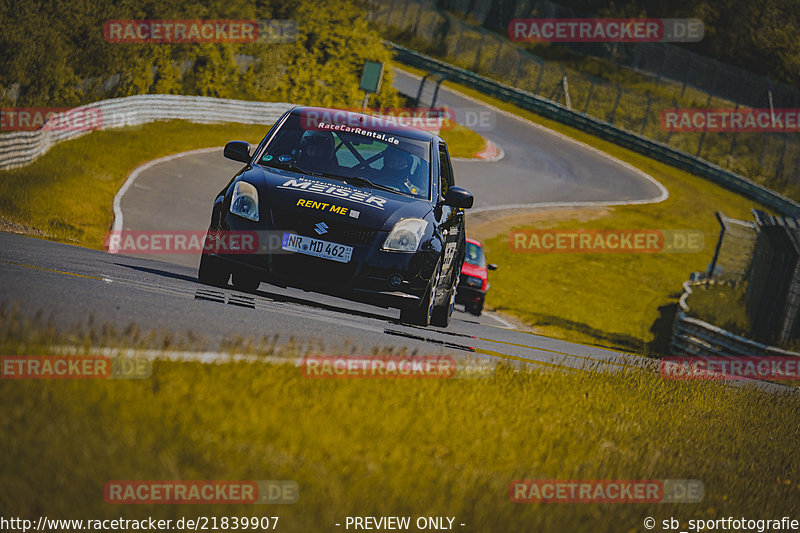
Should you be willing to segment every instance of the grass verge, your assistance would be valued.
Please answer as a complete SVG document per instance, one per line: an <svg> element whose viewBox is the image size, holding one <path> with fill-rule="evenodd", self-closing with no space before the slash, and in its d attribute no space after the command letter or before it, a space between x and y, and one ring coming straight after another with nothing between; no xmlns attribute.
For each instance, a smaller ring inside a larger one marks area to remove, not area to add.
<svg viewBox="0 0 800 533"><path fill-rule="evenodd" d="M747 316L745 308L745 297L746 285L742 284L737 286L721 284L714 284L709 286L699 285L694 285L691 293L686 301L690 309L688 315L716 325L733 333L751 338L752 322Z"/></svg>
<svg viewBox="0 0 800 533"><path fill-rule="evenodd" d="M668 381L646 372L569 373L541 370L515 372L503 367L484 379L442 380L308 380L293 366L248 362L208 364L160 361L154 363L152 376L144 380L69 380L5 381L0 388L4 416L0 418L0 499L16 516L107 519L178 518L182 516L280 516L280 531L333 531L348 516L449 516L470 531L582 531L589 522L597 532L640 531L645 516L712 519L721 516L770 517L790 516L800 498L800 396L772 395L713 382L695 383ZM294 480L300 485L300 501L292 505L109 505L103 499L103 485L110 480L264 480ZM693 504L522 504L509 502L509 484L515 479L699 479L706 489L702 502ZM8 322L0 339L3 353L48 353L9 337Z"/></svg>

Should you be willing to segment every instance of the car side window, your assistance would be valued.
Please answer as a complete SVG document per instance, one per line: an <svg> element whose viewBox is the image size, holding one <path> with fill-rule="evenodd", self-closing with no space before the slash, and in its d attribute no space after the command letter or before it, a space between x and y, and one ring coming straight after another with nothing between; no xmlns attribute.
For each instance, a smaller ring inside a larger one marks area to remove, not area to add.
<svg viewBox="0 0 800 533"><path fill-rule="evenodd" d="M449 189L453 184L453 176L451 164L448 152L446 146L440 143L439 147L440 169L440 193L443 198Z"/></svg>

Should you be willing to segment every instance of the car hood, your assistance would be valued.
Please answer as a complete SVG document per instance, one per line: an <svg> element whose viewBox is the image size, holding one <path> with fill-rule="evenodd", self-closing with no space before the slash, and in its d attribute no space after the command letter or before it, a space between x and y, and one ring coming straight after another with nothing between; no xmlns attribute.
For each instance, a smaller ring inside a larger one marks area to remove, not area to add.
<svg viewBox="0 0 800 533"><path fill-rule="evenodd" d="M404 218L414 217L423 218L433 210L429 201L387 191L348 184L338 179L319 177L278 169L255 166L242 172L241 179L255 185L259 192L259 201L270 208L274 207L311 214L317 213L326 218L340 217L348 222L380 230L390 231L396 222Z"/></svg>

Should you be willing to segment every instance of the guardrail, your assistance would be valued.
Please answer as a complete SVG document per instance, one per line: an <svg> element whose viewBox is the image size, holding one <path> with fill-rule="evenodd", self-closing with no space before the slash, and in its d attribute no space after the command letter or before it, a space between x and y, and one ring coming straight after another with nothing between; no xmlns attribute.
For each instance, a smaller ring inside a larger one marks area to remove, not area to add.
<svg viewBox="0 0 800 533"><path fill-rule="evenodd" d="M684 291L679 301L679 308L676 313L671 342L671 349L672 355L683 356L697 356L712 357L763 356L800 357L800 353L793 352L766 345L740 336L698 319L687 316L689 307L685 300L692 294L692 286L704 284L708 281L688 281L683 284Z"/></svg>
<svg viewBox="0 0 800 533"><path fill-rule="evenodd" d="M196 96L168 95L138 95L128 97L105 100L81 106L75 109L90 111L99 115L98 129L102 130L142 124L155 121L180 119L198 123L220 123L229 122L270 125L293 105L286 103L270 103ZM0 170L26 165L44 154L55 144L62 141L79 137L89 132L88 127L81 131L49 129L0 134Z"/></svg>
<svg viewBox="0 0 800 533"><path fill-rule="evenodd" d="M571 126L675 167L703 177L745 196L786 216L800 217L800 204L744 177L680 150L615 126L609 123L581 112L573 110L524 90L513 87L419 53L396 44L390 43L396 53L396 59L403 63L432 72L446 74L448 80L459 83L559 122Z"/></svg>

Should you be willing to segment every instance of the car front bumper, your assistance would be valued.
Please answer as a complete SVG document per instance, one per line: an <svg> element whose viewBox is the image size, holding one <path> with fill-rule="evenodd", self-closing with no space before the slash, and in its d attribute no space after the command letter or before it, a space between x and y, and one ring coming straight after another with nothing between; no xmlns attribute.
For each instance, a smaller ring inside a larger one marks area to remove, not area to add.
<svg viewBox="0 0 800 533"><path fill-rule="evenodd" d="M219 219L218 228L211 228L211 232L254 232L261 236L259 249L254 253L210 253L225 263L231 271L245 271L270 284L318 292L384 307L409 308L421 304L440 255L436 250L419 250L415 252L389 252L381 250L388 232L365 229L360 235L339 234L339 239L291 228L286 229L272 228L270 223L255 223L225 212ZM329 242L353 247L351 259L347 264L281 249L281 240L285 231Z"/></svg>

